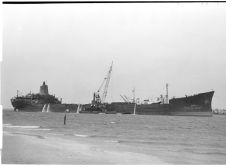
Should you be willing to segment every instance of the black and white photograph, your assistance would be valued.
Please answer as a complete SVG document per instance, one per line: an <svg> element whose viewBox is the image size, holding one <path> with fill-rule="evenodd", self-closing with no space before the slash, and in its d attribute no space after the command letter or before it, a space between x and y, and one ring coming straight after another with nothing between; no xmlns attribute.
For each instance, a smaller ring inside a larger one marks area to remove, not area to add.
<svg viewBox="0 0 226 166"><path fill-rule="evenodd" d="M55 1L44 3L46 1L5 1L2 5L2 50L1 73L2 137L1 164L105 165L213 165L226 164L226 6L226 2L175 1Z"/></svg>

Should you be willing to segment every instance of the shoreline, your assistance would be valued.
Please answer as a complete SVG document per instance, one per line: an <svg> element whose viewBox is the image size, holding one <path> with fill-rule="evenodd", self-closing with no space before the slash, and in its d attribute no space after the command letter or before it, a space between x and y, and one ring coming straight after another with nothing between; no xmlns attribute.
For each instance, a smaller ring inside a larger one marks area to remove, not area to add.
<svg viewBox="0 0 226 166"><path fill-rule="evenodd" d="M226 145L225 136L225 116L216 116L209 118L187 117L157 116L105 115L100 114L96 115L88 114L67 114L67 125L63 124L64 114L42 113L25 113L3 112L3 140L2 163L7 164L79 164L97 164L130 164L128 165L153 164L225 164Z"/></svg>
<svg viewBox="0 0 226 166"><path fill-rule="evenodd" d="M2 154L2 163L5 164L80 164L78 165L87 164L91 165L106 164L104 165L113 164L167 164L158 158L154 156L140 153L136 153L131 151L123 145L118 149L114 147L117 142L107 142L105 141L102 145L99 141L95 143L89 139L83 140L85 139L80 140L71 136L63 137L60 135L35 134L34 132L28 131L24 132L20 129L13 129L13 131L8 131L4 130L3 135L3 140L4 142Z"/></svg>

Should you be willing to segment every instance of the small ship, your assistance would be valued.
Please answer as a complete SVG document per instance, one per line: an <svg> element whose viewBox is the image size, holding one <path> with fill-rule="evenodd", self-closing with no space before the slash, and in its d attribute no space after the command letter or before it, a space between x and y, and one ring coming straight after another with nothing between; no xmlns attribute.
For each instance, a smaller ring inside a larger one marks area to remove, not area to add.
<svg viewBox="0 0 226 166"><path fill-rule="evenodd" d="M17 90L17 95L11 99L11 102L14 109L14 111L34 112L61 112L76 110L77 108L77 104L62 104L62 97L60 100L53 95L49 94L48 91L48 86L44 81L43 83L40 87L40 92L35 94L34 93L30 93L24 96L22 96L18 95L18 91Z"/></svg>

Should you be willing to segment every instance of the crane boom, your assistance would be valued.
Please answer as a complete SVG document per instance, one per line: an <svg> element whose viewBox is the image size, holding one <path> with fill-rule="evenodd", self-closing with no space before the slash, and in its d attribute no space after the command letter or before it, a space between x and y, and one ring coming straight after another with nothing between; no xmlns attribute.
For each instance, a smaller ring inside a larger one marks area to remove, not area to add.
<svg viewBox="0 0 226 166"><path fill-rule="evenodd" d="M106 77L105 77L102 83L101 84L101 85L98 90L97 92L99 93L101 90L103 86L106 79Z"/></svg>
<svg viewBox="0 0 226 166"><path fill-rule="evenodd" d="M124 101L124 102L128 103L128 101L124 96L120 95L121 97Z"/></svg>
<svg viewBox="0 0 226 166"><path fill-rule="evenodd" d="M124 96L124 97L129 103L131 99L129 98L125 95Z"/></svg>
<svg viewBox="0 0 226 166"><path fill-rule="evenodd" d="M112 70L113 62L112 63L108 72L106 79L106 84L105 84L103 93L102 98L102 104L105 100L107 95L107 92L110 80Z"/></svg>

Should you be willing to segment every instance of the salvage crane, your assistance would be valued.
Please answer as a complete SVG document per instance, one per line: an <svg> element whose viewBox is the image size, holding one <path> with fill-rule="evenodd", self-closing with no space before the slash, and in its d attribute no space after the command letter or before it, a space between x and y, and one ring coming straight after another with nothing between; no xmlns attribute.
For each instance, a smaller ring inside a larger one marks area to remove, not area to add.
<svg viewBox="0 0 226 166"><path fill-rule="evenodd" d="M107 96L108 88L111 76L112 69L113 63L112 61L112 63L106 77L105 77L98 90L96 91L98 92L94 92L91 107L92 110L100 111L104 109L105 105L105 100ZM100 93L102 89L103 85L104 87L103 92L101 96L100 98Z"/></svg>
<svg viewBox="0 0 226 166"><path fill-rule="evenodd" d="M102 101L100 102L104 103L107 95L107 92L110 80L112 70L113 62L112 63L109 70L107 74L107 77L104 77L107 79L103 79L107 81L106 82L103 93L102 97Z"/></svg>

